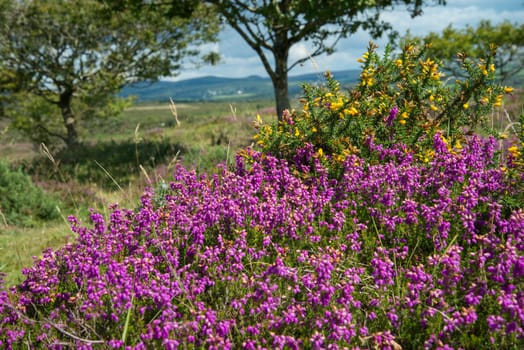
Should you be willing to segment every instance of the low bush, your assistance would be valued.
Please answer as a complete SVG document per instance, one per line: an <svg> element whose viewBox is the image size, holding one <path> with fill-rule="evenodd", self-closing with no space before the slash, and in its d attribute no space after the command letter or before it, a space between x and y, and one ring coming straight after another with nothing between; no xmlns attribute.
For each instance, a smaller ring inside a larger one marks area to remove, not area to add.
<svg viewBox="0 0 524 350"><path fill-rule="evenodd" d="M33 348L174 349L178 348L241 349L524 349L524 226L522 154L524 134L505 142L475 133L486 110L500 103L505 88L490 84L492 70L489 58L477 64L464 60L464 66L472 74L469 80L444 86L435 64L409 45L399 58L379 60L372 47L364 57L361 84L347 94L341 92L335 80L328 78L327 88L307 88L303 111L286 113L278 125L263 125L259 119L257 140L263 152L247 148L238 154L234 171L225 166L215 175L198 175L178 165L173 181L145 191L138 209L111 207L109 219L92 210L89 225L69 217L77 240L56 251L48 250L25 271L26 281L0 294L0 344L8 349Z"/></svg>
<svg viewBox="0 0 524 350"><path fill-rule="evenodd" d="M77 241L57 251L48 251L25 272L26 281L11 290L8 297L2 293L0 340L7 348L37 347L60 348L217 348L311 348L452 349L520 349L524 345L523 292L524 288L524 211L504 207L501 198L514 191L505 171L494 165L495 139L467 138L460 152L450 152L438 133L434 138L434 157L423 166L402 146L370 145L368 151L382 161L374 165L354 154L343 162L344 174L338 181L328 178L328 171L317 158L313 160L315 176L303 176L281 159L251 151L250 163L239 157L236 171L206 177L177 167L173 183L163 187L161 199L151 189L145 192L138 211L114 207L108 221L93 211L91 228L70 217ZM305 160L315 155L311 145L301 150Z"/></svg>
<svg viewBox="0 0 524 350"><path fill-rule="evenodd" d="M497 85L494 81L495 71L493 63L495 52L487 53L486 58L478 62L458 56L466 78L453 81L440 72L438 62L426 55L426 50L407 44L399 54L393 54L387 49L382 58L377 54L375 45L372 44L360 60L362 67L359 83L348 91L341 89L340 85L328 72L326 84L318 86L305 84L302 111L286 111L278 124L265 124L260 118L255 124L259 130L255 138L264 151L291 161L296 155L296 151L306 143L313 145L317 156L324 159L324 163L335 172L349 155L354 154L367 158L366 149L363 145L371 140L386 147L399 143L405 144L408 151L413 150L420 161L427 162L432 158L432 138L438 131L451 148L460 146L466 135L480 131L497 136L500 131L491 129L487 118L494 108L501 106L504 94L512 92L513 88Z"/></svg>
<svg viewBox="0 0 524 350"><path fill-rule="evenodd" d="M0 162L0 224L23 226L30 226L39 221L45 221L57 219L60 216L57 208L58 201L51 196L47 194L40 188L33 184L30 177L18 170L12 170L5 162Z"/></svg>

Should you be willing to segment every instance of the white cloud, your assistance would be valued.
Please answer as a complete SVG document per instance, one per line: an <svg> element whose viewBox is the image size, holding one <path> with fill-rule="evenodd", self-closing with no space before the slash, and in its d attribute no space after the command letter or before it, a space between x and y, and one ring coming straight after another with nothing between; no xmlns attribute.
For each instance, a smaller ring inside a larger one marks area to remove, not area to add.
<svg viewBox="0 0 524 350"><path fill-rule="evenodd" d="M292 62L296 61L300 59L309 57L311 52L308 48L305 43L298 43L291 48L289 55L289 61Z"/></svg>

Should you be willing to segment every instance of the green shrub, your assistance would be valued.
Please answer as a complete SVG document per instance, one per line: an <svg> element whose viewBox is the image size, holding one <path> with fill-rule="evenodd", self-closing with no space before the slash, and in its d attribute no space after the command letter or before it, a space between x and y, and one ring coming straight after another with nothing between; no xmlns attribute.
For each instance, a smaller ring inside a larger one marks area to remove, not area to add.
<svg viewBox="0 0 524 350"><path fill-rule="evenodd" d="M371 141L386 147L398 143L406 144L406 151L413 151L418 159L423 162L431 161L433 136L438 132L442 135L449 148L460 148L465 135L482 129L488 132L487 116L493 108L501 105L504 93L510 93L513 89L494 84L495 69L493 63L495 50L486 54L486 58L477 62L459 55L459 61L467 77L460 80L446 80L436 61L426 55L426 48L420 49L412 45L406 45L400 54L392 54L388 47L382 58L376 52L377 47L371 43L368 50L359 61L363 66L358 85L346 92L342 90L339 83L327 72L326 76L327 82L322 86L304 85L303 110L285 112L278 125L263 124L261 120L257 120L258 134L254 137L264 151L290 160L305 143L313 145L317 156L334 166L342 164L347 155L356 154L365 157L368 148L362 146Z"/></svg>
<svg viewBox="0 0 524 350"><path fill-rule="evenodd" d="M32 226L37 221L44 221L57 219L59 215L57 208L58 201L48 195L40 188L35 185L28 176L20 171L12 171L5 162L0 162L0 210L2 214L1 221L5 224L21 226Z"/></svg>

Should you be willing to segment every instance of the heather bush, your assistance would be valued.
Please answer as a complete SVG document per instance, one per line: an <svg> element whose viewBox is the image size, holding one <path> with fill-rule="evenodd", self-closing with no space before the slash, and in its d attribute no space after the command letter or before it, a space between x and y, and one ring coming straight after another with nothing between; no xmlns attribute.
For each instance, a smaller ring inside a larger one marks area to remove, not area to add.
<svg viewBox="0 0 524 350"><path fill-rule="evenodd" d="M175 348L306 349L370 348L383 349L521 349L524 345L524 210L505 206L502 199L516 190L508 171L498 166L495 154L497 143L493 138L465 137L460 150L450 149L437 132L432 139L434 156L423 166L403 144L388 146L371 142L361 146L375 163L352 153L342 161L342 177L332 179L312 143L298 149L294 164L308 164L308 174L300 173L301 168L266 154L247 149L248 156L238 157L236 170L205 177L178 167L170 184L157 192L146 190L136 211L113 206L109 219L93 211L88 226L71 217L72 229L79 238L57 251L48 250L25 271L26 281L0 296L0 343L7 348L88 348L138 349Z"/></svg>
<svg viewBox="0 0 524 350"><path fill-rule="evenodd" d="M259 119L257 141L263 152L248 148L239 153L233 171L227 165L214 175L199 175L178 165L172 181L146 190L137 209L111 207L108 218L92 210L89 224L69 217L76 240L56 251L48 250L25 271L26 281L8 290L0 287L0 345L6 348L205 349L520 349L524 347L524 230L522 153L524 134L508 140L476 135L487 112L498 105L508 89L492 84L491 56L477 63L461 59L470 78L452 83L443 81L436 63L415 47L408 46L397 56L387 51L381 59L372 45L362 59L363 69L359 85L345 93L329 75L326 87L305 87L303 111L286 113L278 125L264 125Z"/></svg>
<svg viewBox="0 0 524 350"><path fill-rule="evenodd" d="M439 69L438 63L426 54L426 49L407 44L398 55L386 48L384 55L380 57L374 44L370 44L368 51L358 60L362 63L359 83L348 91L343 90L338 82L328 72L325 84L319 86L305 85L302 109L298 111L286 111L278 124L264 124L260 119L255 123L259 131L255 138L264 151L289 160L296 156L296 151L306 143L313 145L317 157L325 160L333 170L339 169L348 155L354 154L366 157L367 148L363 146L371 137L375 143L387 146L402 143L415 152L419 161L428 162L432 156L432 141L435 134L439 132L451 148L460 148L466 135L483 130L488 133L497 132L490 129L486 118L493 108L501 106L504 94L512 92L512 88L500 86L494 83L494 62L495 50L486 54L486 58L477 62L459 55L458 60L466 78L456 79L447 78Z"/></svg>
<svg viewBox="0 0 524 350"><path fill-rule="evenodd" d="M59 213L57 209L58 201L50 196L44 193L42 189L33 184L30 177L20 171L13 171L5 162L0 162L0 224L23 226L30 226L39 221L44 221L53 220L59 217Z"/></svg>

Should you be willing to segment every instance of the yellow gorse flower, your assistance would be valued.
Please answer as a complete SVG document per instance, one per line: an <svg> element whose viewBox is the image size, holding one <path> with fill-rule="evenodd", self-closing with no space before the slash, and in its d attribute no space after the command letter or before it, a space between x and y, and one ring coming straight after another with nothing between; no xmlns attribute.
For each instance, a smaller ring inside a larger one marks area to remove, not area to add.
<svg viewBox="0 0 524 350"><path fill-rule="evenodd" d="M374 73L374 69L372 68L367 68L366 70L365 68L361 74L361 85L364 86L372 86L374 83L374 79L373 77Z"/></svg>
<svg viewBox="0 0 524 350"><path fill-rule="evenodd" d="M399 123L403 125L406 124L407 120L409 117L408 113L405 111L400 114Z"/></svg>
<svg viewBox="0 0 524 350"><path fill-rule="evenodd" d="M440 79L442 74L438 71L438 64L434 63L436 62L434 61L429 58L428 57L425 61L420 63L422 67L422 71L424 75L428 76L428 75L434 80L438 80Z"/></svg>
<svg viewBox="0 0 524 350"><path fill-rule="evenodd" d="M367 53L364 53L362 57L357 59L357 62L362 63L364 63L369 57L369 52L365 52Z"/></svg>
<svg viewBox="0 0 524 350"><path fill-rule="evenodd" d="M426 61L422 62L421 65L422 63L423 72L425 73L429 72L429 71L434 64L434 61L429 58L427 58Z"/></svg>
<svg viewBox="0 0 524 350"><path fill-rule="evenodd" d="M444 135L440 134L440 137L443 142L448 148L449 150L449 142L448 137L447 139Z"/></svg>
<svg viewBox="0 0 524 350"><path fill-rule="evenodd" d="M514 157L512 158L519 158L521 154L521 152L519 148L515 145L508 148L508 152Z"/></svg>
<svg viewBox="0 0 524 350"><path fill-rule="evenodd" d="M353 106L352 106L348 109L344 109L344 113L347 114L352 115L350 116L355 116L359 113L357 109Z"/></svg>
<svg viewBox="0 0 524 350"><path fill-rule="evenodd" d="M422 162L427 163L431 160L433 159L434 155L434 151L432 150L426 150L423 154L419 154L418 157Z"/></svg>
<svg viewBox="0 0 524 350"><path fill-rule="evenodd" d="M487 76L488 74L488 68L482 59L477 65L481 71L484 76Z"/></svg>
<svg viewBox="0 0 524 350"><path fill-rule="evenodd" d="M263 124L260 114L258 114L256 115L256 119L257 120L253 121L253 126L255 129L259 129L262 125Z"/></svg>
<svg viewBox="0 0 524 350"><path fill-rule="evenodd" d="M344 104L344 102L342 98L340 96L337 101L331 102L330 107L331 110L338 110L342 108Z"/></svg>
<svg viewBox="0 0 524 350"><path fill-rule="evenodd" d="M494 105L496 107L500 107L502 105L503 95L497 95L496 98Z"/></svg>
<svg viewBox="0 0 524 350"><path fill-rule="evenodd" d="M261 133L264 134L269 135L267 136L272 135L273 131L271 126L269 125L264 125L262 128Z"/></svg>

